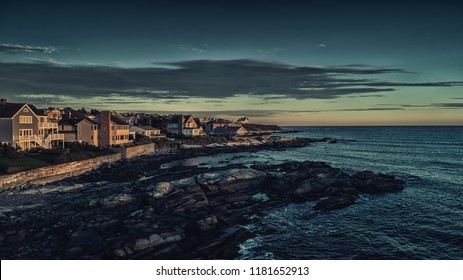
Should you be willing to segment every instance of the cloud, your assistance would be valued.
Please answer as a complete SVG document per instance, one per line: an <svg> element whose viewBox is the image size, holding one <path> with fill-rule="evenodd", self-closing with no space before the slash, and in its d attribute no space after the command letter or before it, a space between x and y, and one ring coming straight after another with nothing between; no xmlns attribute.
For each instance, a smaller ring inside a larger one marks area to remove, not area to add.
<svg viewBox="0 0 463 280"><path fill-rule="evenodd" d="M0 91L11 95L32 94L55 94L78 98L106 97L114 93L126 100L133 100L134 98L154 100L161 102L168 100L186 100L190 98L204 98L215 100L241 96L253 96L265 101L289 98L298 99L335 99L340 97L382 95L394 91L398 87L448 87L461 86L463 82L404 83L400 82L372 80L368 77L391 73L398 74L408 73L404 70L395 68L367 67L317 67L301 66L245 59L239 60L195 60L153 64L153 67L141 68L123 68L114 66L62 65L48 61L32 63L14 63L0 62Z"/></svg>
<svg viewBox="0 0 463 280"><path fill-rule="evenodd" d="M442 108L452 109L456 109L463 108L463 103L433 103L432 106Z"/></svg>
<svg viewBox="0 0 463 280"><path fill-rule="evenodd" d="M322 43L318 44L318 46L322 48L328 47L327 46L327 45Z"/></svg>
<svg viewBox="0 0 463 280"><path fill-rule="evenodd" d="M47 57L41 58L27 57L23 57L24 59L33 61L39 63L43 63L54 64L58 66L63 66L67 65L67 63L60 61L57 60L53 58Z"/></svg>
<svg viewBox="0 0 463 280"><path fill-rule="evenodd" d="M204 48L200 48L192 45L186 44L176 44L172 46L174 47L181 50L200 53L206 52ZM202 46L207 48L210 45L206 44L202 44Z"/></svg>
<svg viewBox="0 0 463 280"><path fill-rule="evenodd" d="M284 50L277 48L272 48L268 49L258 49L257 52L263 54L274 54L282 52Z"/></svg>
<svg viewBox="0 0 463 280"><path fill-rule="evenodd" d="M5 52L10 54L23 53L49 53L47 54L58 52L59 50L57 47L49 46L44 47L40 46L29 46L25 45L9 44L0 44L0 52Z"/></svg>
<svg viewBox="0 0 463 280"><path fill-rule="evenodd" d="M356 108L352 109L325 110L226 110L204 111L187 111L189 112L181 111L155 111L151 112L164 115L185 113L190 114L197 116L216 117L224 116L231 117L240 117L244 116L253 117L271 117L292 116L310 113L315 114L326 112L345 112L378 111L391 111L404 110L401 108Z"/></svg>

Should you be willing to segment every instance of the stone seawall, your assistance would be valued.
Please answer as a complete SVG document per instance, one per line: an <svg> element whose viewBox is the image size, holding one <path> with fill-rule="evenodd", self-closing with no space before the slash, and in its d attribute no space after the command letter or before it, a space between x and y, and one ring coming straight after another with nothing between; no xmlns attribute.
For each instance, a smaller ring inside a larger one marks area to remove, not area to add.
<svg viewBox="0 0 463 280"><path fill-rule="evenodd" d="M0 190L4 190L26 185L39 185L79 175L91 170L95 169L106 163L110 163L118 161L122 159L128 159L143 155L151 154L155 152L154 144L136 146L117 149L117 153L85 160L66 163L51 166L28 170L11 174L0 176Z"/></svg>
<svg viewBox="0 0 463 280"><path fill-rule="evenodd" d="M133 158L136 157L143 155L153 154L155 151L155 147L154 143L150 143L152 144L149 144L137 146L122 148L121 150L122 158L127 159Z"/></svg>
<svg viewBox="0 0 463 280"><path fill-rule="evenodd" d="M121 152L89 159L50 166L28 170L11 174L0 176L0 190L4 190L28 184L33 185L37 185L55 181L74 176L76 176L98 167L105 163L110 163L115 162L121 159Z"/></svg>

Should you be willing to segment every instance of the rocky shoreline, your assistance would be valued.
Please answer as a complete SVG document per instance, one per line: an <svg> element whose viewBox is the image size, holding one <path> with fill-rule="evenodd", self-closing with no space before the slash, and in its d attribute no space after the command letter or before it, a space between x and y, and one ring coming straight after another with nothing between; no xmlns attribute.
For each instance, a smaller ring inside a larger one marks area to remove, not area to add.
<svg viewBox="0 0 463 280"><path fill-rule="evenodd" d="M238 256L239 244L255 235L242 226L253 222L255 214L291 203L303 203L310 200L317 201L313 211L331 211L353 205L360 194L377 195L401 190L406 183L391 176L365 171L351 175L321 162L290 162L274 165L263 164L250 166L236 165L217 168L193 167L177 167L161 170L160 165L171 161L194 156L258 150L263 148L276 149L303 146L316 142L338 142L334 139L299 139L275 144L264 144L260 146L185 149L176 153L147 157L103 167L83 175L40 187L22 189L0 193L0 243L2 259L232 259Z"/></svg>

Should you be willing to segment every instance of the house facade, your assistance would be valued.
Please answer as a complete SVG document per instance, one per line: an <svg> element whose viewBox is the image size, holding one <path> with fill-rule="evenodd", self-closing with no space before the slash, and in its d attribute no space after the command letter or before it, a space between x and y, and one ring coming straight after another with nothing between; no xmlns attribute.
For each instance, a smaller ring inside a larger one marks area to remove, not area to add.
<svg viewBox="0 0 463 280"><path fill-rule="evenodd" d="M57 122L61 120L62 118L62 113L59 109L55 108L51 108L47 109L44 109L44 112L47 116L49 120L53 122Z"/></svg>
<svg viewBox="0 0 463 280"><path fill-rule="evenodd" d="M49 149L55 146L64 144L64 135L59 133L57 124L48 119L48 116L40 112L35 106L24 103L9 103L4 99L0 99L0 142L4 143L8 143L15 147L25 150L36 148L44 148Z"/></svg>
<svg viewBox="0 0 463 280"><path fill-rule="evenodd" d="M88 118L82 119L64 119L58 122L59 132L63 134L66 142L84 142L98 147L98 140L99 124Z"/></svg>
<svg viewBox="0 0 463 280"><path fill-rule="evenodd" d="M176 135L180 135L190 137L200 136L204 135L203 129L191 115L176 115L171 118L167 125L167 131L172 134Z"/></svg>
<svg viewBox="0 0 463 280"><path fill-rule="evenodd" d="M243 118L239 118L236 122L237 123L243 124L247 124L250 123L250 119L247 117L241 117Z"/></svg>
<svg viewBox="0 0 463 280"><path fill-rule="evenodd" d="M102 111L99 116L95 117L94 121L100 125L99 135L98 140L99 146L124 145L134 142L130 137L130 131L129 129L130 125L126 122L122 120L108 111Z"/></svg>
<svg viewBox="0 0 463 280"><path fill-rule="evenodd" d="M222 127L231 125L231 121L226 120L222 119L214 119L216 120L211 120L206 123L205 126L205 131L207 134L211 134L211 133L214 129L218 127Z"/></svg>
<svg viewBox="0 0 463 280"><path fill-rule="evenodd" d="M210 134L210 135L221 136L240 136L245 135L247 134L247 130L242 126L222 126L214 129Z"/></svg>
<svg viewBox="0 0 463 280"><path fill-rule="evenodd" d="M165 137L165 135L161 134L161 130L150 126L130 126L129 130L132 133L138 134L152 138L156 138Z"/></svg>

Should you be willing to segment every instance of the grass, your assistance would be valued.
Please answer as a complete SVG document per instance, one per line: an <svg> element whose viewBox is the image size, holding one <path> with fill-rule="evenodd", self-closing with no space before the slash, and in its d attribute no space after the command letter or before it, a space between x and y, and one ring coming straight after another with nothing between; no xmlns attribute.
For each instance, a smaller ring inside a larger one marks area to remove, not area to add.
<svg viewBox="0 0 463 280"><path fill-rule="evenodd" d="M52 163L36 158L28 156L17 158L8 158L0 157L0 174L6 174L18 172L26 170L38 168L53 165Z"/></svg>

